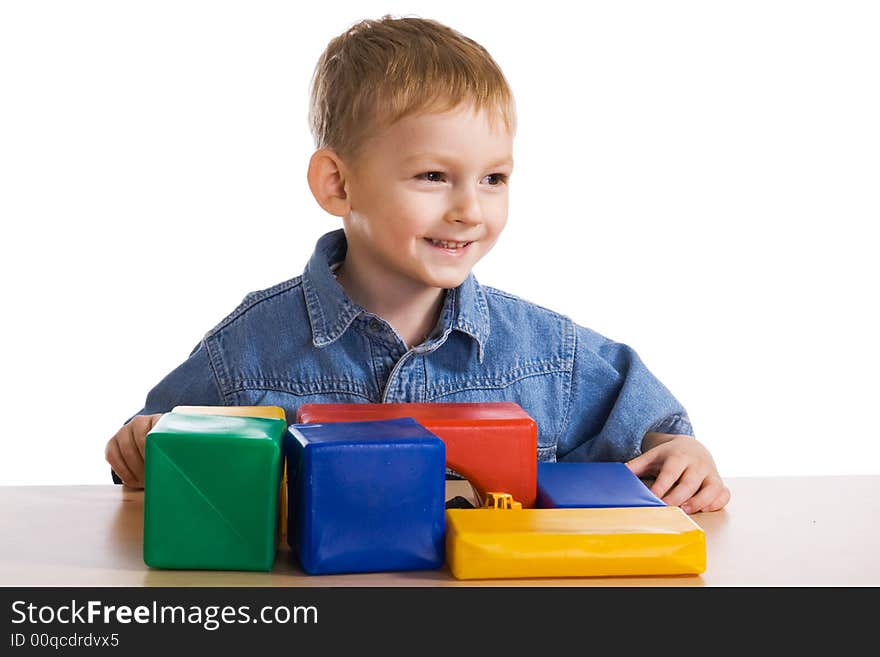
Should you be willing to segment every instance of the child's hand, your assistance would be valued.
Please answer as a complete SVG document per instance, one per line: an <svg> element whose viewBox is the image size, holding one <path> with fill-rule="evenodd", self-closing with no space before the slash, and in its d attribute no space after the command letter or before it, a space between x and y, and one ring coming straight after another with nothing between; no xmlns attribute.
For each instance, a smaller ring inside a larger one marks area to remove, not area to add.
<svg viewBox="0 0 880 657"><path fill-rule="evenodd" d="M688 514L704 511L716 511L724 507L730 499L730 491L723 483L710 452L692 436L654 433L647 433L643 440L643 453L626 464L638 477L656 477L650 490L670 506L679 506Z"/></svg>
<svg viewBox="0 0 880 657"><path fill-rule="evenodd" d="M146 436L162 415L162 413L149 415L138 415L134 417L120 429L108 442L105 449L105 458L125 485L134 488L144 488L144 453Z"/></svg>

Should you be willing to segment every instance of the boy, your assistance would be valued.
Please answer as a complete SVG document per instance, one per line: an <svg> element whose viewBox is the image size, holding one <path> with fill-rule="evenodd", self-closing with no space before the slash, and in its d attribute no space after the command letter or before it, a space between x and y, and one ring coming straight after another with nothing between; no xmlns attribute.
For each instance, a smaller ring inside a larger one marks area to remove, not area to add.
<svg viewBox="0 0 880 657"><path fill-rule="evenodd" d="M308 183L319 206L342 219L343 228L321 237L303 275L247 296L237 309L206 334L187 359L149 392L144 408L109 440L105 453L118 481L142 488L144 438L159 416L177 405L277 405L293 418L300 403L516 401L538 422L538 461L625 461L636 475L656 478L651 489L666 502L690 513L721 509L730 497L706 448L694 438L685 409L647 369L630 347L607 339L561 315L477 282L470 270L494 245L506 223L515 121L515 102L502 71L481 45L430 19L384 17L360 22L329 42L316 67L311 88L310 121L317 148L309 162Z"/></svg>

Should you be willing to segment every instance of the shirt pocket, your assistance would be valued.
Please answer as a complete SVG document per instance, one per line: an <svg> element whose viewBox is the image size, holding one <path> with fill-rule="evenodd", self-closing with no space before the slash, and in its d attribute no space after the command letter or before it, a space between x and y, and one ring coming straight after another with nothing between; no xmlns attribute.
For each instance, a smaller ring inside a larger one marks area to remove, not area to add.
<svg viewBox="0 0 880 657"><path fill-rule="evenodd" d="M479 379L470 378L457 381L448 380L441 386L434 386L430 389L427 401L448 403L463 402L513 402L519 404L537 423L538 461L555 461L557 443L562 430L569 397L568 387L569 373L564 370L550 371L537 371L521 376L515 376L510 373L493 378L483 377Z"/></svg>

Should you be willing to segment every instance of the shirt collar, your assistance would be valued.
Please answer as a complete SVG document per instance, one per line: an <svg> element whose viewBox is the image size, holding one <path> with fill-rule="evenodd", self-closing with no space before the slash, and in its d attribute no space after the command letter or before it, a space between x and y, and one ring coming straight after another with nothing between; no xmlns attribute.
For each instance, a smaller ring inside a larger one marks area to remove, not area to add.
<svg viewBox="0 0 880 657"><path fill-rule="evenodd" d="M302 276L302 285L311 326L314 346L320 348L330 344L340 337L360 314L366 311L350 299L336 280L330 267L343 261L348 248L343 229L339 229L321 236ZM484 290L470 272L462 285L448 291L439 322L441 330L436 339L441 345L452 330L457 330L470 336L478 344L478 359L482 363L484 347L490 328L488 307Z"/></svg>

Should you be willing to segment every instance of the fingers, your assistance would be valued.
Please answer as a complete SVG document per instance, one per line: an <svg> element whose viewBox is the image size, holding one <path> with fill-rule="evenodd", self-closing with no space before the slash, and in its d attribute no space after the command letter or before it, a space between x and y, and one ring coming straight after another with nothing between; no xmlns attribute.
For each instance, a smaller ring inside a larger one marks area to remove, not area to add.
<svg viewBox="0 0 880 657"><path fill-rule="evenodd" d="M714 500L701 510L709 512L721 510L730 500L731 496L729 488L725 486L722 486L722 491Z"/></svg>
<svg viewBox="0 0 880 657"><path fill-rule="evenodd" d="M704 478L700 485L698 490L688 499L680 504L682 510L689 514L695 513L706 510L719 499L725 489L725 487L719 477L710 475ZM717 508L721 508L722 504Z"/></svg>
<svg viewBox="0 0 880 657"><path fill-rule="evenodd" d="M134 417L118 431L108 443L105 449L105 458L126 486L137 488L143 488L144 484L145 455L145 446L146 436L160 418L162 414L153 414Z"/></svg>
<svg viewBox="0 0 880 657"><path fill-rule="evenodd" d="M132 463L138 462L144 463L144 441L146 433L149 431L149 418L136 415L127 426L127 443L128 452L123 447L123 454L137 460L128 462Z"/></svg>
<svg viewBox="0 0 880 657"><path fill-rule="evenodd" d="M708 476L700 482L695 491L688 494L692 483L678 486L664 501L671 505L677 505L688 514L717 511L723 508L730 501L730 491L717 476ZM689 495L682 500L685 495Z"/></svg>
<svg viewBox="0 0 880 657"><path fill-rule="evenodd" d="M681 509L689 514L700 512L714 500L718 497L722 489L720 482L716 484L708 484L700 489L697 494L693 495L685 502L680 504Z"/></svg>
<svg viewBox="0 0 880 657"><path fill-rule="evenodd" d="M681 506L695 496L701 489L706 479L704 475L692 468L687 468L677 480L677 482L662 499L667 504L671 506ZM687 512L687 509L682 508Z"/></svg>
<svg viewBox="0 0 880 657"><path fill-rule="evenodd" d="M697 467L687 465L687 461L672 457L663 463L659 473L650 490L668 506L679 506L688 514L704 511L714 511L723 508L729 500L730 492L723 484L719 476L713 473L708 473Z"/></svg>
<svg viewBox="0 0 880 657"><path fill-rule="evenodd" d="M136 478L126 463L118 443L115 435L107 444L105 448L105 457L108 462L116 473L122 480L124 484L132 486Z"/></svg>
<svg viewBox="0 0 880 657"><path fill-rule="evenodd" d="M153 414L149 415L139 415L134 417L129 424L131 429L134 444L137 450L141 462L145 461L145 445L146 437L149 432L156 424L162 414Z"/></svg>
<svg viewBox="0 0 880 657"><path fill-rule="evenodd" d="M138 430L142 428L140 423L135 424L132 422L125 426L117 435L117 444L127 467L137 480L129 485L141 484L144 468L144 459L142 449L138 445Z"/></svg>
<svg viewBox="0 0 880 657"><path fill-rule="evenodd" d="M688 514L702 511L716 511L724 507L730 499L730 491L724 485L708 450L692 436L674 436L662 441L652 434L647 434L643 443L651 447L627 464L636 476L657 473L650 490L667 505L680 507ZM655 439L653 443L648 438Z"/></svg>
<svg viewBox="0 0 880 657"><path fill-rule="evenodd" d="M649 489L658 497L662 499L676 483L690 462L686 449L681 448L681 443L670 440L655 445L627 463L632 472L640 477L655 476L655 480ZM687 437L680 437L675 440L682 440Z"/></svg>
<svg viewBox="0 0 880 657"><path fill-rule="evenodd" d="M638 477L649 476L653 476L656 474L657 452L649 450L625 463L630 470Z"/></svg>
<svg viewBox="0 0 880 657"><path fill-rule="evenodd" d="M663 464L650 490L658 497L668 504L666 496L682 475L686 467L686 462L680 459L668 458Z"/></svg>

